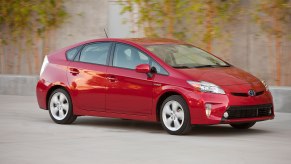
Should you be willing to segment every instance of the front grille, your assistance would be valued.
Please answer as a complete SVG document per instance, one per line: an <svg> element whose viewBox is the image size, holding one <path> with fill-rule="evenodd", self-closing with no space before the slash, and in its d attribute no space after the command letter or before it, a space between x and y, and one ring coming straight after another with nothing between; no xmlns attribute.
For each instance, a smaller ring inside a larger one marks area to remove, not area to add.
<svg viewBox="0 0 291 164"><path fill-rule="evenodd" d="M256 96L262 95L264 92L265 91L259 91L261 92L256 92Z"/></svg>
<svg viewBox="0 0 291 164"><path fill-rule="evenodd" d="M272 115L272 111L273 105L271 104L264 104L264 105L246 106L231 106L227 109L228 117L227 119L246 118L250 118L257 117L269 116Z"/></svg>
<svg viewBox="0 0 291 164"><path fill-rule="evenodd" d="M231 94L235 96L237 96L248 97L248 94L246 93L238 93L232 92Z"/></svg>
<svg viewBox="0 0 291 164"><path fill-rule="evenodd" d="M249 96L248 93L243 93L235 92L231 92L232 95L235 96L248 97ZM258 91L260 92L256 92L255 96L258 96L263 94L265 92L263 91Z"/></svg>

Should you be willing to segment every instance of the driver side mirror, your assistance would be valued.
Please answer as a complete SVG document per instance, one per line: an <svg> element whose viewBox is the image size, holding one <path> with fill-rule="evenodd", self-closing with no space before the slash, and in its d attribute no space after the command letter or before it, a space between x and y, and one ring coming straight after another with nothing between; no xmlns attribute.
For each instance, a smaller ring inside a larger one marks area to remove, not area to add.
<svg viewBox="0 0 291 164"><path fill-rule="evenodd" d="M151 68L149 64L139 64L141 65L137 65L135 69L137 71L135 72L142 73L150 73L151 72Z"/></svg>

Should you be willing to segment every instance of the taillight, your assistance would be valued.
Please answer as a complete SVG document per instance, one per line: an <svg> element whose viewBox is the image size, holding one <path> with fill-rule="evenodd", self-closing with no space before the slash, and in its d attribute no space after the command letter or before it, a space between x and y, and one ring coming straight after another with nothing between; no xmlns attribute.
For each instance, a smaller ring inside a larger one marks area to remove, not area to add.
<svg viewBox="0 0 291 164"><path fill-rule="evenodd" d="M40 72L40 76L41 76L45 68L49 62L47 58L47 56L44 57L46 58L44 58Z"/></svg>

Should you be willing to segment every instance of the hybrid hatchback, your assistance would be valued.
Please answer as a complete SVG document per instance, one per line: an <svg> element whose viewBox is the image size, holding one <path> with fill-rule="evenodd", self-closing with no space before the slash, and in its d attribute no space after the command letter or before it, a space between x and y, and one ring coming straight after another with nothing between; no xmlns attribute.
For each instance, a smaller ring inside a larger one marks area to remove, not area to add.
<svg viewBox="0 0 291 164"><path fill-rule="evenodd" d="M36 90L38 103L40 108L48 110L52 120L59 124L70 124L79 116L96 116L160 122L165 130L171 134L185 134L190 131L192 125L198 125L229 124L236 129L246 129L252 127L256 122L273 119L274 113L272 96L265 83L252 75L234 66L203 50L185 42L167 39L149 39L145 38L119 39L106 38L87 41L64 48L45 57Z"/></svg>

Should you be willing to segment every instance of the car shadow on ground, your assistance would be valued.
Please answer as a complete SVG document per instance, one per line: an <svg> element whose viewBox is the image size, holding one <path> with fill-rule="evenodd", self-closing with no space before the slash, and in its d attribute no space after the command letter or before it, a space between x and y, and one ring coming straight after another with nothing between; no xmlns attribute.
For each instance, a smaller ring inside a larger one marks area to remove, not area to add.
<svg viewBox="0 0 291 164"><path fill-rule="evenodd" d="M74 124L74 126L91 126L98 127L107 128L107 130L112 131L126 132L131 131L143 131L151 133L163 133L163 129L161 125L159 123L153 122L148 122L132 120L125 119L113 118L84 117L78 117Z"/></svg>
<svg viewBox="0 0 291 164"><path fill-rule="evenodd" d="M205 125L201 126L193 126L192 130L190 134L190 135L201 136L211 136L215 137L222 136L231 136L240 135L238 136L247 135L259 135L268 133L272 133L272 131L261 129L257 128L255 124L254 127L253 127L249 129L235 129L233 128L229 125Z"/></svg>
<svg viewBox="0 0 291 164"><path fill-rule="evenodd" d="M82 126L99 127L106 128L107 131L118 132L140 131L150 133L156 133L167 134L165 130L164 131L160 123L154 122L146 122L133 120L129 120L109 118L84 117L79 117L74 124L74 126ZM272 131L261 129L255 125L250 129L241 130L232 128L230 125L213 125L209 126L205 125L195 125L197 126L193 126L191 131L188 135L199 136L224 136L247 135L257 135L269 133L272 133Z"/></svg>

